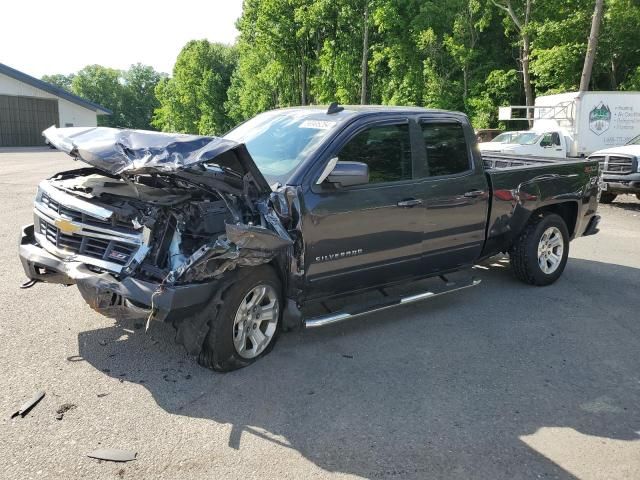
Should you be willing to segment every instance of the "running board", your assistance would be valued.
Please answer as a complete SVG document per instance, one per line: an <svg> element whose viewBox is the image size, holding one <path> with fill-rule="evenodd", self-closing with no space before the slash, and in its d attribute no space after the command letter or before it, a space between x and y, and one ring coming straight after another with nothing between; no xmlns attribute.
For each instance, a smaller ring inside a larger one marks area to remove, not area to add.
<svg viewBox="0 0 640 480"><path fill-rule="evenodd" d="M329 325L358 317L372 313L381 311L402 305L413 303L433 298L456 291L462 290L479 284L481 280L476 278L472 278L464 282L452 282L446 281L445 286L441 289L433 289L433 291L426 291L404 297L396 297L394 298L386 297L383 302L377 303L362 309L361 305L359 310L357 305L352 311L347 311L335 312L305 319L303 323L306 328L314 328Z"/></svg>

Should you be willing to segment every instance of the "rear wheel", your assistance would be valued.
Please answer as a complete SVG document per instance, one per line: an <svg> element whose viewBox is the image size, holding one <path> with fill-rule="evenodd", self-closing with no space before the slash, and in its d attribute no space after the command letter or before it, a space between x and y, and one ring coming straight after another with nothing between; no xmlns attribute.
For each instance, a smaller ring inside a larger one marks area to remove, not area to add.
<svg viewBox="0 0 640 480"><path fill-rule="evenodd" d="M609 204L613 202L617 196L617 194L615 194L607 192L602 192L600 198L600 203L607 204Z"/></svg>
<svg viewBox="0 0 640 480"><path fill-rule="evenodd" d="M223 295L221 305L209 309L210 321L210 328L197 361L203 366L222 372L230 371L249 365L272 350L279 332L282 307L281 283L274 270L268 266L262 266L249 269L247 274L239 277L237 282L228 287Z"/></svg>
<svg viewBox="0 0 640 480"><path fill-rule="evenodd" d="M636 193L636 197L639 201L640 199L640 193L638 193L637 195Z"/></svg>
<svg viewBox="0 0 640 480"><path fill-rule="evenodd" d="M512 246L510 252L510 260L514 274L517 278L526 283L539 286L548 285L556 281L561 275L566 265L569 249L569 236L567 227L562 217L554 214L540 215L532 219Z"/></svg>

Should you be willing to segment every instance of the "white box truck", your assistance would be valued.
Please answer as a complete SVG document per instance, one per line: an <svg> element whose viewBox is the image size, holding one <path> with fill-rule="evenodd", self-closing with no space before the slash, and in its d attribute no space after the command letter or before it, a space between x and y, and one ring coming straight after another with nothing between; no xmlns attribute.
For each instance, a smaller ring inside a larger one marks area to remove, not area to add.
<svg viewBox="0 0 640 480"><path fill-rule="evenodd" d="M621 92L616 91L596 92L571 92L537 97L534 106L519 106L499 107L499 120L517 120L524 121L533 120L532 128L518 136L512 143L502 144L500 148L487 153L493 154L524 155L559 158L576 157L585 157L599 150L623 145L633 138L640 134L640 92L633 91Z"/></svg>

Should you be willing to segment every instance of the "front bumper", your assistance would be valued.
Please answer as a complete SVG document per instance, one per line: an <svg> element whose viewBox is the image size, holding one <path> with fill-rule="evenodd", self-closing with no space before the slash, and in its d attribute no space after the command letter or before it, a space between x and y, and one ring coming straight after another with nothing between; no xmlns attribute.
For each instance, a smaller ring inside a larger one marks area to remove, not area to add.
<svg viewBox="0 0 640 480"><path fill-rule="evenodd" d="M49 283L57 283L67 285L76 285L87 303L95 310L106 316L114 318L148 318L153 305L154 314L153 319L167 321L192 315L203 307L217 287L217 281L203 283L165 287L159 290L159 284L128 277L120 280L108 273L97 273L90 270L84 262L66 261L51 254L37 244L34 234L34 225L29 225L22 228L19 249L19 255L25 272L28 278Z"/></svg>
<svg viewBox="0 0 640 480"><path fill-rule="evenodd" d="M633 173L625 175L612 175L608 174L604 176L602 181L606 186L606 190L608 193L621 194L629 193L630 194L635 194L640 193L640 173Z"/></svg>

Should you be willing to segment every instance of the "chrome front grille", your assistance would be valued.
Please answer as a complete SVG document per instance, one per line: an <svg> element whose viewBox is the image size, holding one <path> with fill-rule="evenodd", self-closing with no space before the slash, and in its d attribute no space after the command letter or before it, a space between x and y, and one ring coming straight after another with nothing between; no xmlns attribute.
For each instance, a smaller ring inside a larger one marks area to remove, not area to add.
<svg viewBox="0 0 640 480"><path fill-rule="evenodd" d="M39 231L45 238L59 249L70 254L77 254L123 265L127 264L136 251L137 246L117 241L65 233L44 219L39 218Z"/></svg>
<svg viewBox="0 0 640 480"><path fill-rule="evenodd" d="M100 227L114 227L122 229L132 229L132 223L116 219L115 217L110 220L103 220L86 214L71 208L62 205L43 192L41 196L41 202L46 206L63 217L69 220L83 223Z"/></svg>
<svg viewBox="0 0 640 480"><path fill-rule="evenodd" d="M605 173L622 175L631 173L635 171L635 161L633 157L628 157L616 155L609 155L605 156L593 156L588 159L598 161L601 172Z"/></svg>
<svg viewBox="0 0 640 480"><path fill-rule="evenodd" d="M96 266L117 273L135 261L140 262L148 251L148 247L144 241L142 229L135 229L133 223L116 219L113 211L61 191L44 181L40 185L34 208L36 238L41 245L52 254L66 259Z"/></svg>

